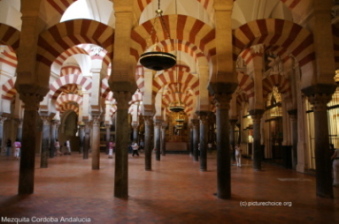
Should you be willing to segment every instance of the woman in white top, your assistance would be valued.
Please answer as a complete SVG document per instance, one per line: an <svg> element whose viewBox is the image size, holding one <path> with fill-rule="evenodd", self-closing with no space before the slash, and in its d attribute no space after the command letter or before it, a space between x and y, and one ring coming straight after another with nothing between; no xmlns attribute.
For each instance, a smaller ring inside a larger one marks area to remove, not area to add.
<svg viewBox="0 0 339 224"><path fill-rule="evenodd" d="M333 171L334 175L333 180L333 186L339 186L339 149L336 149L333 154L331 158L332 160L333 158Z"/></svg>

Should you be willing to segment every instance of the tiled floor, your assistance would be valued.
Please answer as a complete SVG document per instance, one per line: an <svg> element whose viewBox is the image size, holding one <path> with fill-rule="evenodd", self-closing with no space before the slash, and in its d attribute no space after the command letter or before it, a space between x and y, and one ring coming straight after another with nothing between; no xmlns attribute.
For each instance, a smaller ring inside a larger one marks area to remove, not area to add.
<svg viewBox="0 0 339 224"><path fill-rule="evenodd" d="M335 199L323 199L315 196L315 177L284 169L273 165L263 164L263 171L254 171L251 167L250 160L244 160L244 166L240 168L232 165L232 200L222 200L215 197L216 187L216 161L214 153L208 156L208 172L199 172L199 163L193 161L189 155L173 155L169 154L163 157L161 161L153 161L153 171L144 171L144 161L143 154L138 158L129 157L129 196L128 200L113 198L114 159L108 159L106 155L101 154L101 170L91 170L91 160L83 160L79 154L69 156L61 156L49 160L49 168L39 168L39 161L37 157L35 175L35 193L27 196L17 196L18 170L19 164L18 160L0 157L0 223L9 223L10 218L17 218L30 223L97 223L101 224L118 223L285 223L339 223L339 188L334 188ZM282 202L281 206L273 204ZM262 202L264 206L257 206Z"/></svg>

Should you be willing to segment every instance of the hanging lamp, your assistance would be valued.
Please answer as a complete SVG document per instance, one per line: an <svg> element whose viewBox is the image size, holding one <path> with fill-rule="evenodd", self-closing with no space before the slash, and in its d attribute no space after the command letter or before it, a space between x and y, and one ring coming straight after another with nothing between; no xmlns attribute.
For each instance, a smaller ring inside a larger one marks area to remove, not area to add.
<svg viewBox="0 0 339 224"><path fill-rule="evenodd" d="M154 50L154 51L143 53L140 57L140 64L149 69L157 71L164 70L173 67L176 63L176 56L170 53L159 51ZM162 28L167 36L168 39L171 39L162 14L163 12L160 8L160 0L158 0L158 9L154 12L156 12L156 16L154 20L153 26L151 31L150 33L151 37L154 31L157 39L156 29L154 28L157 21L158 20L159 20Z"/></svg>

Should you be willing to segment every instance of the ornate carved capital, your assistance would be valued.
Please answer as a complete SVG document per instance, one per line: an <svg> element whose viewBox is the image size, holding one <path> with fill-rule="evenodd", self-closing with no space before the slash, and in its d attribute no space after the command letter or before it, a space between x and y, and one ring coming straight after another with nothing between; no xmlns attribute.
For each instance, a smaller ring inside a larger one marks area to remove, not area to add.
<svg viewBox="0 0 339 224"><path fill-rule="evenodd" d="M193 128L197 128L199 124L199 120L197 119L191 119L191 123Z"/></svg>
<svg viewBox="0 0 339 224"><path fill-rule="evenodd" d="M92 120L93 126L99 126L100 124L100 116L98 115L92 115Z"/></svg>
<svg viewBox="0 0 339 224"><path fill-rule="evenodd" d="M332 95L336 89L336 85L324 84L317 84L319 85L312 86L302 89L302 92L307 96L309 101L313 106L313 110L316 111L322 111L327 110L327 104L331 99Z"/></svg>
<svg viewBox="0 0 339 224"><path fill-rule="evenodd" d="M33 93L20 93L20 98L24 103L25 110L30 111L38 111L40 102L43 100L43 96L39 94Z"/></svg>
<svg viewBox="0 0 339 224"><path fill-rule="evenodd" d="M260 109L256 109L254 110L250 110L249 113L250 114L252 118L254 123L260 123L260 121L264 112L265 111Z"/></svg>
<svg viewBox="0 0 339 224"><path fill-rule="evenodd" d="M321 94L314 94L316 95L308 96L308 98L309 102L314 106L312 107L314 111L326 111L327 109L327 103L331 100L332 96L331 95Z"/></svg>
<svg viewBox="0 0 339 224"><path fill-rule="evenodd" d="M224 110L229 110L230 108L230 103L232 96L231 94L215 94L214 97L215 104L217 108L217 109Z"/></svg>
<svg viewBox="0 0 339 224"><path fill-rule="evenodd" d="M143 116L144 120L146 126L150 126L153 125L153 116Z"/></svg>
<svg viewBox="0 0 339 224"><path fill-rule="evenodd" d="M196 115L199 116L200 121L204 124L206 124L208 122L208 118L209 112L207 111L196 111Z"/></svg>

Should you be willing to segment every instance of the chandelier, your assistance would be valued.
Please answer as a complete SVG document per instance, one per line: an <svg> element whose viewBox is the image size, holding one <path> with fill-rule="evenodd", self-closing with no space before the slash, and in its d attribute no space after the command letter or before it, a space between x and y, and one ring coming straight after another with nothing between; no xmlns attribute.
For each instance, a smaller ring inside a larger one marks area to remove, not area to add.
<svg viewBox="0 0 339 224"><path fill-rule="evenodd" d="M176 63L176 56L170 53L159 51L154 50L154 51L143 53L140 57L140 64L149 69L157 71L164 70L173 67ZM160 8L160 0L158 0L158 9L154 12L156 12L156 17L155 17L152 29L150 33L151 37L154 32L157 39L157 36L155 28L158 19L164 32L167 36L168 39L171 39L162 14L163 12Z"/></svg>

